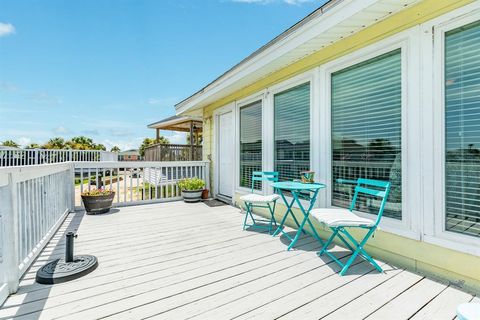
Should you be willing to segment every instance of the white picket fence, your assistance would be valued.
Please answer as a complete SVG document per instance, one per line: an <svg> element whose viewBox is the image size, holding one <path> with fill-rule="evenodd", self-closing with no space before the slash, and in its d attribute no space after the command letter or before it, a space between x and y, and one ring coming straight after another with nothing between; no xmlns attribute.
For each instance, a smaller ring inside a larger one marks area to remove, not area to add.
<svg viewBox="0 0 480 320"><path fill-rule="evenodd" d="M45 149L27 149L5 148L0 150L0 167L31 165L34 165L65 162L70 161L118 161L118 153L110 152L99 150L67 150Z"/></svg>
<svg viewBox="0 0 480 320"><path fill-rule="evenodd" d="M17 291L19 280L58 229L69 213L82 207L80 192L101 186L115 191L114 206L122 206L178 200L181 195L176 182L185 177L198 177L206 180L208 189L209 162L93 162L72 162L0 168L0 306L8 295Z"/></svg>

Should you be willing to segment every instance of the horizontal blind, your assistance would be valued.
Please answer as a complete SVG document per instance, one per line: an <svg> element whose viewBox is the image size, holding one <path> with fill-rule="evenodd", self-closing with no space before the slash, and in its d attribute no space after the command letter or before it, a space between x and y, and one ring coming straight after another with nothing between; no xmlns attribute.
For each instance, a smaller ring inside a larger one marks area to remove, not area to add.
<svg viewBox="0 0 480 320"><path fill-rule="evenodd" d="M307 83L274 95L274 130L275 150L274 169L279 172L279 181L290 181L294 179L300 179L300 172L305 171L310 169L310 83Z"/></svg>
<svg viewBox="0 0 480 320"><path fill-rule="evenodd" d="M445 168L446 204L446 230L480 237L480 22L476 22L448 32L445 36L445 106L446 164Z"/></svg>
<svg viewBox="0 0 480 320"><path fill-rule="evenodd" d="M359 178L366 178L390 181L392 186L389 199L383 215L398 219L402 219L401 208L401 95L402 91L401 80L401 53L399 49L332 74L332 167L333 181L332 204L336 206L349 207L353 194L353 186L336 183L339 178L355 180ZM380 201L373 199L365 199L357 209L358 210L374 214L378 212Z"/></svg>
<svg viewBox="0 0 480 320"><path fill-rule="evenodd" d="M261 101L258 101L240 108L240 186L243 187L251 188L252 184L252 173L255 171L262 171L262 105ZM261 190L261 181L255 181L255 189Z"/></svg>

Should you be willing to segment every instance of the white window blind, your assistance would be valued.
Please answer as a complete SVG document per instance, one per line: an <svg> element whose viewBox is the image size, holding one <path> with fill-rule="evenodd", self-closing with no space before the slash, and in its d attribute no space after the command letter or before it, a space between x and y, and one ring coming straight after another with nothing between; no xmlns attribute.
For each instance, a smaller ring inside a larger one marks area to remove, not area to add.
<svg viewBox="0 0 480 320"><path fill-rule="evenodd" d="M355 180L359 178L366 178L390 181L392 186L388 202L384 212L385 216L401 219L401 91L401 51L399 49L332 74L332 175L333 179L332 206L349 207L353 193L354 186L336 183L339 178ZM359 204L358 210L374 214L378 212L380 202L375 199L363 199Z"/></svg>
<svg viewBox="0 0 480 320"><path fill-rule="evenodd" d="M479 237L480 233L480 21L479 21L448 32L445 37L445 127L446 143L445 148L446 154L445 178L446 195L446 230Z"/></svg>
<svg viewBox="0 0 480 320"><path fill-rule="evenodd" d="M251 188L252 184L251 176L254 171L262 171L262 101L258 101L240 108L240 186L242 187ZM254 187L259 190L261 189L261 182L257 181Z"/></svg>
<svg viewBox="0 0 480 320"><path fill-rule="evenodd" d="M274 130L275 152L274 165L275 171L279 171L279 181L290 181L294 179L300 179L300 172L309 170L310 166L310 84L307 83L274 95Z"/></svg>

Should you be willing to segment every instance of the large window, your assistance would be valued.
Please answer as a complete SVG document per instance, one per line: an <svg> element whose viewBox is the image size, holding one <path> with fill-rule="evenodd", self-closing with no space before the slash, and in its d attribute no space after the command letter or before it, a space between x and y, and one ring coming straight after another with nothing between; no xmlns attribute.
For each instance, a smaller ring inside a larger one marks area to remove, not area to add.
<svg viewBox="0 0 480 320"><path fill-rule="evenodd" d="M399 49L332 74L331 84L332 144L332 175L333 181L332 206L349 207L353 193L354 186L336 183L338 178L354 180L361 177L389 181L392 185L388 202L384 212L385 216L402 219L401 202L401 95L402 91L401 80L401 53ZM380 202L376 199L360 199L357 210L374 214L378 212Z"/></svg>
<svg viewBox="0 0 480 320"><path fill-rule="evenodd" d="M296 179L300 179L300 171L310 170L310 84L306 83L283 92L274 95L274 132L275 152L274 165L275 171L279 171L279 180L283 181Z"/></svg>
<svg viewBox="0 0 480 320"><path fill-rule="evenodd" d="M252 184L252 172L262 170L262 105L261 101L255 102L240 108L240 186L242 187L251 188ZM262 188L260 181L257 181L254 186L258 191Z"/></svg>
<svg viewBox="0 0 480 320"><path fill-rule="evenodd" d="M446 200L446 230L477 236L480 236L480 21L445 33L445 134L446 142L445 146L446 158L445 174Z"/></svg>

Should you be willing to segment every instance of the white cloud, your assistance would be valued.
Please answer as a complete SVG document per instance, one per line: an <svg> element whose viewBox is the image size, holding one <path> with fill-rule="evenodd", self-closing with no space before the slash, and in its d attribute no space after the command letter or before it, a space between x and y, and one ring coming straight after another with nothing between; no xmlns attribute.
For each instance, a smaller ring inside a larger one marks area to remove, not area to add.
<svg viewBox="0 0 480 320"><path fill-rule="evenodd" d="M52 130L54 134L59 135L63 135L70 134L71 132L70 130L62 126L60 126Z"/></svg>
<svg viewBox="0 0 480 320"><path fill-rule="evenodd" d="M174 97L169 97L165 98L149 98L147 101L148 104L153 105L165 107L173 107L175 103L176 103L180 100L178 98Z"/></svg>
<svg viewBox="0 0 480 320"><path fill-rule="evenodd" d="M272 2L271 0L232 0L233 2L246 3L247 3L264 4Z"/></svg>
<svg viewBox="0 0 480 320"><path fill-rule="evenodd" d="M284 3L290 5L300 5L306 3L318 1L319 0L232 0L230 1L239 3L256 4L260 4L262 5L274 3Z"/></svg>
<svg viewBox="0 0 480 320"><path fill-rule="evenodd" d="M94 129L85 129L87 130L83 130L82 133L82 134L89 135L96 135L96 136L100 134L99 131L100 130Z"/></svg>
<svg viewBox="0 0 480 320"><path fill-rule="evenodd" d="M15 28L12 24L8 23L4 23L0 22L0 37L2 37L10 35L14 33L15 33Z"/></svg>
<svg viewBox="0 0 480 320"><path fill-rule="evenodd" d="M121 137L132 136L133 134L133 133L130 129L126 128L113 128L111 129L110 130L110 134L113 136L117 137Z"/></svg>
<svg viewBox="0 0 480 320"><path fill-rule="evenodd" d="M46 92L38 92L34 93L31 93L29 96L32 101L38 103L58 104L62 104L63 102L63 100L57 97L52 96Z"/></svg>
<svg viewBox="0 0 480 320"><path fill-rule="evenodd" d="M142 142L143 138L134 138L132 139L125 140L121 139L120 140L112 139L114 140L108 139L107 139L100 141L109 151L113 146L117 146L123 151L133 149L138 149Z"/></svg>
<svg viewBox="0 0 480 320"><path fill-rule="evenodd" d="M7 82L2 82L4 81L0 82L0 91L5 92L13 92L18 90L18 89L14 84Z"/></svg>
<svg viewBox="0 0 480 320"><path fill-rule="evenodd" d="M32 143L32 139L28 137L21 137L17 139L18 143L21 147L25 147Z"/></svg>
<svg viewBox="0 0 480 320"><path fill-rule="evenodd" d="M283 0L283 2L284 2L291 5L300 5L304 3L312 2L315 0Z"/></svg>

